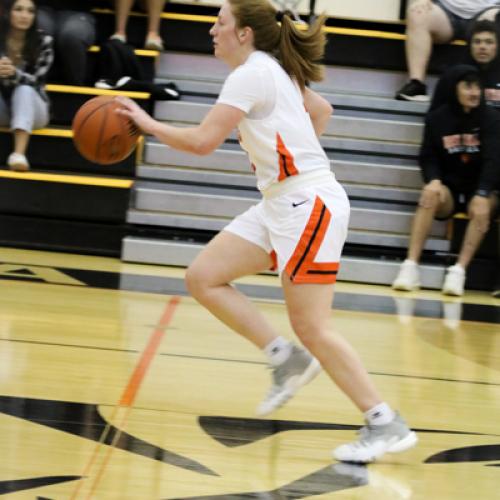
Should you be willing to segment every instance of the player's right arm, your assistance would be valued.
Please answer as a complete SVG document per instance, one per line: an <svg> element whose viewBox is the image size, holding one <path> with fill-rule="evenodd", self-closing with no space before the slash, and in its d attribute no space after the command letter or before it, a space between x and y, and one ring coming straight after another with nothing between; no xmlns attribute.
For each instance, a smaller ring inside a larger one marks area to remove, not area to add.
<svg viewBox="0 0 500 500"><path fill-rule="evenodd" d="M215 104L199 125L195 127L178 127L157 121L130 99L121 97L117 98L122 106L120 113L128 117L145 133L155 136L163 143L175 149L199 155L207 155L217 149L237 126L244 116L245 112L232 106L220 103Z"/></svg>

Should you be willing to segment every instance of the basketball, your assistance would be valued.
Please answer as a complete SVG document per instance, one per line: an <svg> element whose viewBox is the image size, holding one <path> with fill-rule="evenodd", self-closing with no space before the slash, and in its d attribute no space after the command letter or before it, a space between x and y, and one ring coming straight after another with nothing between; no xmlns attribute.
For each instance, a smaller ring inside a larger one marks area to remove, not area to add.
<svg viewBox="0 0 500 500"><path fill-rule="evenodd" d="M115 112L120 107L119 103L115 101L113 96L99 96L89 100L80 107L73 120L72 127L74 144L80 154L89 161L103 165L113 164L121 161L128 157L136 147L141 132L129 119Z"/></svg>

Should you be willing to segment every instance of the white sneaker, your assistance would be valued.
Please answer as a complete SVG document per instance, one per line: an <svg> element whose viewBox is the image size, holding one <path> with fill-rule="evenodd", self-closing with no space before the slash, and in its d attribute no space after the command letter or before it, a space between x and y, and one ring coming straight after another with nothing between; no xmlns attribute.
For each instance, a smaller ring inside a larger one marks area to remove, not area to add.
<svg viewBox="0 0 500 500"><path fill-rule="evenodd" d="M9 155L7 160L7 164L11 170L16 171L28 171L30 167L29 163L25 155L18 153L14 152Z"/></svg>
<svg viewBox="0 0 500 500"><path fill-rule="evenodd" d="M420 278L418 264L412 260L406 259L401 265L399 272L397 276L392 285L392 288L396 290L407 291L411 291L420 289Z"/></svg>
<svg viewBox="0 0 500 500"><path fill-rule="evenodd" d="M289 358L280 365L272 367L272 385L264 399L259 405L256 411L258 416L263 416L269 414L283 405L303 386L312 380L321 370L321 366L317 360L306 350L293 345Z"/></svg>
<svg viewBox="0 0 500 500"><path fill-rule="evenodd" d="M464 287L466 276L465 270L461 265L455 264L447 269L447 270L442 289L442 293L446 295L457 296L462 296L464 292Z"/></svg>
<svg viewBox="0 0 500 500"><path fill-rule="evenodd" d="M333 455L337 460L345 462L364 463L372 462L386 453L397 453L402 452L416 445L418 441L416 433L411 430L400 416L396 414L393 420L387 424L383 425L367 425L359 430L359 440L354 442L342 445L338 447L333 451Z"/></svg>

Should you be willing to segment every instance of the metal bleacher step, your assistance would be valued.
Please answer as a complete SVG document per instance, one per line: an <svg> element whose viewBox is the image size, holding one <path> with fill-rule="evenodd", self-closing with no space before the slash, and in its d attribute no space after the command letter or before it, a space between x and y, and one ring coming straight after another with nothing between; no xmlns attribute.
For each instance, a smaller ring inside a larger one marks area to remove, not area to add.
<svg viewBox="0 0 500 500"><path fill-rule="evenodd" d="M176 214L203 217L199 220L208 219L213 217L229 219L243 212L260 199L260 194L254 190L242 190L209 186L189 185L174 183L157 183L145 181L137 181L134 186L134 195L135 209L141 211L147 211L159 213L154 219L159 223L164 212L167 217ZM413 208L404 205L380 202L358 202L351 200L351 208L350 229L387 232L401 234L408 234L413 212ZM446 225L442 222L434 221L430 235L436 237L444 237L446 233ZM164 221L162 225L171 225L171 218L168 224Z"/></svg>
<svg viewBox="0 0 500 500"><path fill-rule="evenodd" d="M160 180L178 180L188 182L211 182L215 184L244 186L255 187L255 177L249 166L248 158L242 150L234 149L220 148L209 155L201 157L178 151L157 142L148 141L145 156L145 163L139 165L137 172L139 177ZM331 163L331 167L339 182L345 182L398 188L417 189L421 187L421 177L419 169L415 164L405 164L401 165L399 160L391 164L349 160L341 158L333 153Z"/></svg>
<svg viewBox="0 0 500 500"><path fill-rule="evenodd" d="M130 262L177 266L185 267L189 265L203 247L202 243L149 239L129 236L123 240L122 255L122 260ZM346 281L388 285L394 280L399 268L399 262L377 259L350 257L343 257L338 277L339 281ZM423 288L440 289L443 280L445 267L436 265L421 265L421 282Z"/></svg>
<svg viewBox="0 0 500 500"><path fill-rule="evenodd" d="M231 217L207 217L202 215L198 215L152 211L129 209L127 216L127 222L133 224L145 226L154 226L217 232L224 228L226 224L230 222ZM391 232L360 230L350 228L346 242L358 245L365 245L378 246L390 248L407 248L409 240L408 234L399 234ZM428 239L425 249L437 252L448 252L450 243L447 239L438 237L433 237Z"/></svg>
<svg viewBox="0 0 500 500"><path fill-rule="evenodd" d="M351 201L350 226L339 279L369 283L389 284L393 281L408 243L411 221L422 183L417 159L423 130L423 118L428 104L394 101L391 90L400 86L405 76L401 73L360 68L326 67L324 81L313 85L334 107L335 111L320 141L331 162L332 171L345 188ZM122 258L127 261L185 266L191 262L209 236L221 230L231 219L260 200L247 155L240 149L235 130L224 144L210 155L198 156L176 151L150 137L146 139L143 160L138 166L131 207L127 214L127 223L141 229L123 240ZM210 55L163 52L156 80L175 82L184 94L181 101L156 102L154 115L158 119L179 126L197 126L215 101L230 70L222 63ZM424 249L437 257L448 254L450 248L445 223L435 221ZM423 287L439 288L444 274L444 266L423 265Z"/></svg>
<svg viewBox="0 0 500 500"><path fill-rule="evenodd" d="M346 94L350 96L349 100L353 104L373 98L376 103L367 107L385 110L389 113L393 112L419 115L423 115L427 111L428 103L398 101L394 100L394 90L400 87L405 81L407 77L404 73L396 71L380 70L369 68L357 68L341 66L325 66L324 81L311 84L311 87L326 96L338 94L342 100L346 99ZM199 54L170 51L162 53L158 70L156 75L158 80L175 81L183 91L218 95L222 87L222 83L231 70L222 62L216 59L213 55ZM436 77L429 76L428 81L431 90L435 84ZM329 101L335 105L336 101Z"/></svg>
<svg viewBox="0 0 500 500"><path fill-rule="evenodd" d="M323 138L334 137L340 137L382 141L389 141L399 143L419 144L422 137L423 125L419 122L414 123L406 121L388 120L350 116L339 116L334 114L329 122ZM188 124L199 124L211 108L211 104L183 100L181 101L166 101L158 103L155 108L155 119Z"/></svg>

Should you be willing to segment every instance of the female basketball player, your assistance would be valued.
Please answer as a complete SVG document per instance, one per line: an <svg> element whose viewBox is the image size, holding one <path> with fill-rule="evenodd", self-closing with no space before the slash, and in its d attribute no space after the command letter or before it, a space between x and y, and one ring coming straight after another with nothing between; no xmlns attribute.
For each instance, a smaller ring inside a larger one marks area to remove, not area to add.
<svg viewBox="0 0 500 500"><path fill-rule="evenodd" d="M7 159L8 166L14 170L24 171L29 169L29 164L25 155L32 129L45 127L49 120L49 105L44 89L45 78L53 60L52 38L44 35L36 29L36 4L31 0L7 0L0 18L0 126L10 126L14 136L14 150Z"/></svg>
<svg viewBox="0 0 500 500"><path fill-rule="evenodd" d="M242 146L248 153L264 200L235 219L207 245L187 270L186 281L190 293L219 319L265 352L273 369L273 384L269 393L257 410L260 415L267 414L280 406L317 373L317 360L335 382L364 413L368 424L362 431L360 440L337 448L333 456L342 461L369 462L385 453L402 451L414 445L418 439L404 422L379 396L358 356L343 338L329 332L327 328L341 252L347 234L349 207L347 196L330 171L330 163L317 138L325 129L332 112L331 104L306 86L306 82L321 80L323 68L317 63L323 55L325 40L322 30L323 17L307 32L299 31L287 13L278 13L267 0L227 0L220 10L217 21L211 29L215 54L232 68L216 103L199 126L191 128L179 128L157 122L130 100L120 99L124 107L123 114L133 119L140 128L172 147L197 154L208 154L218 147L236 126L239 130ZM229 284L236 278L265 271L275 264L279 270L289 316L293 329L307 350L292 345L277 333L247 298Z"/></svg>

